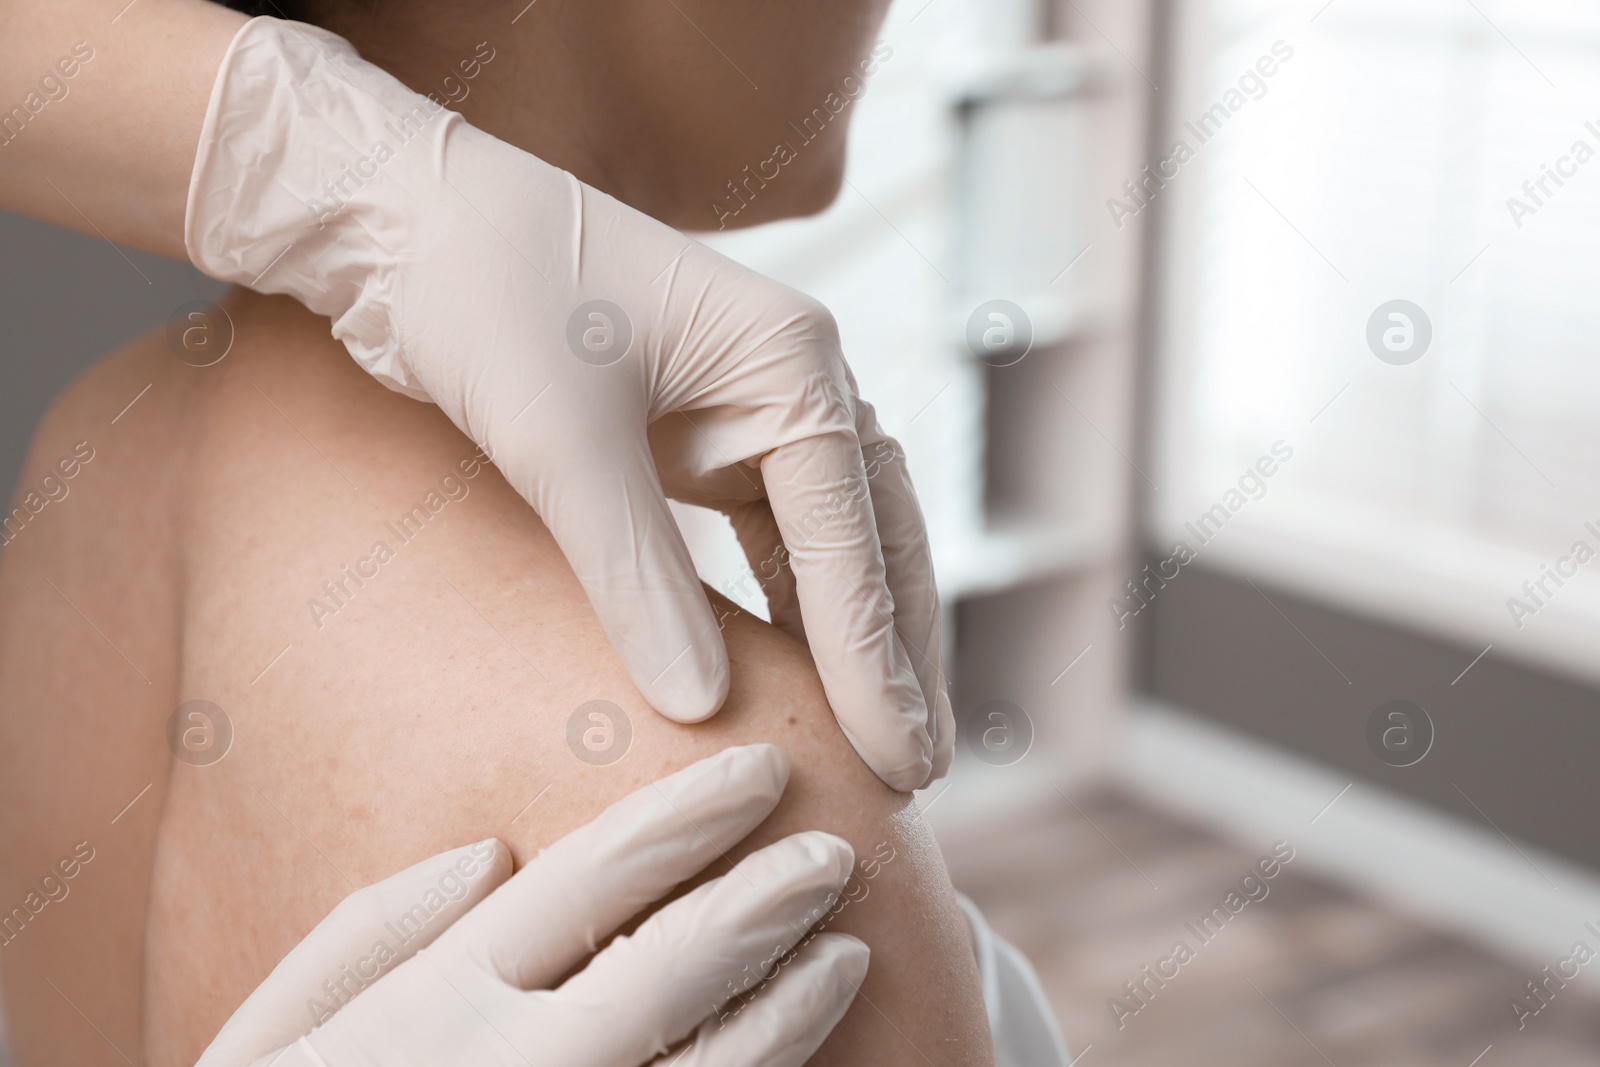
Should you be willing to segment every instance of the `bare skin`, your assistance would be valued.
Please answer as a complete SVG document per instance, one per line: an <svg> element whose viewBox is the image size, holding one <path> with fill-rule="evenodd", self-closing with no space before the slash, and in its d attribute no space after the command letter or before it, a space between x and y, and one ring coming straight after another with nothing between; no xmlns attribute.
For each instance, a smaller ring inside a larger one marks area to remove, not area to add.
<svg viewBox="0 0 1600 1067"><path fill-rule="evenodd" d="M795 767L784 805L731 859L798 828L830 829L855 844L867 893L832 922L873 946L873 965L861 996L814 1063L988 1065L992 1057L967 934L936 847L909 798L884 788L840 735L805 649L755 619L722 608L734 682L725 708L708 724L678 727L646 708L614 656L577 582L540 520L436 409L389 392L357 369L320 320L292 301L237 293L227 302L238 336L225 361L201 370L178 362L158 334L105 361L65 395L37 434L0 570L0 913L0 969L20 1064L188 1064L278 959L347 893L447 847L499 835L519 863L636 787L730 744L763 739L783 746ZM883 4L845 0L754 8L727 0L680 0L659 10L613 0L541 2L510 28L499 5L392 3L363 27L360 5L327 5L326 22L421 92L487 40L497 51L458 106L475 123L678 225L711 224L711 188L767 154L785 115L803 115L869 47ZM846 121L835 122L739 222L820 208L837 189ZM222 707L235 733L226 757L206 767L174 760L167 735L175 707L198 698ZM569 718L591 699L617 704L633 727L625 757L606 767L582 760L568 743ZM131 197L162 189L168 207L116 237L171 251L171 174L151 185L130 178ZM30 175L72 163L43 137L31 140ZM71 188L115 197L116 170L107 162ZM0 179L0 201L14 207L40 189L27 177ZM125 16L181 13L190 0L143 0ZM208 41L238 21L204 3ZM722 62L697 25L743 62ZM410 534L389 529L420 504ZM189 116L194 98L175 89L177 111ZM196 58L173 63L190 86Z"/></svg>
<svg viewBox="0 0 1600 1067"><path fill-rule="evenodd" d="M161 254L184 258L183 219L189 178L212 85L222 57L245 17L207 0L23 0L0 0L0 127L0 207Z"/></svg>
<svg viewBox="0 0 1600 1067"><path fill-rule="evenodd" d="M702 0L646 5L617 0L544 0L527 8L480 0L387 0L381 6L355 0L284 1L283 8L333 29L418 92L434 93L479 126L672 225L689 230L744 226L823 209L838 191L848 113L807 144L791 129L835 93L879 23L887 0L817 0L785 5ZM204 0L0 0L0 207L175 258L186 258L182 224L190 174L216 69L245 16ZM778 182L743 186L760 194L734 215L719 215L712 204L739 205L725 183L750 181L744 167L760 168L781 141L805 145ZM459 101L441 85L482 41L498 54Z"/></svg>
<svg viewBox="0 0 1600 1067"><path fill-rule="evenodd" d="M884 788L840 736L804 648L757 620L724 607L734 683L726 708L709 723L683 728L656 715L639 699L545 527L490 466L463 476L476 448L433 408L389 392L330 350L326 324L287 299L240 294L228 303L239 337L223 363L201 370L178 363L154 337L105 363L68 393L41 431L23 484L33 484L80 440L95 442L68 493L20 529L0 569L0 804L0 902L18 902L76 841L90 840L96 855L0 955L22 1065L124 1063L112 1046L155 1067L192 1062L226 1017L292 945L351 890L447 847L498 834L520 862L634 788L729 744L769 739L786 749L796 768L782 807L733 858L797 828L827 828L853 842L867 894L833 921L873 946L872 969L858 1001L813 1063L983 1065L991 1058L971 950L938 850L909 797ZM222 761L198 768L171 759L164 730L175 705L201 697L225 709L236 735ZM607 767L581 761L566 740L571 712L595 698L622 707L634 731L625 758ZM391 526L421 503L427 522L404 543ZM148 382L152 388L112 426L110 420ZM342 578L349 595L333 599L321 585ZM150 782L154 787L115 822L109 821ZM344 566L372 574L357 588ZM377 541L394 557L376 564Z"/></svg>

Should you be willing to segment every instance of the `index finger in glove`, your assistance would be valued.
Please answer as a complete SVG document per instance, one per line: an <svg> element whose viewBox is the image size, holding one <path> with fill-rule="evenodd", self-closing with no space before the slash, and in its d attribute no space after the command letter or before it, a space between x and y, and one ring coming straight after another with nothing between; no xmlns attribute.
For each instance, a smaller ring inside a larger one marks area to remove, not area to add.
<svg viewBox="0 0 1600 1067"><path fill-rule="evenodd" d="M717 624L686 545L667 504L642 425L634 431L623 421L635 415L624 405L596 402L595 406L525 434L518 451L538 453L539 461L525 473L505 448L503 466L513 487L535 506L582 585L611 642L641 694L656 711L679 723L699 722L717 713L726 697L729 683L727 654Z"/></svg>
<svg viewBox="0 0 1600 1067"><path fill-rule="evenodd" d="M230 1018L197 1063L196 1067L238 1067L287 1046L325 1020L308 1009L308 1002L328 1003L327 983L347 990L350 975L363 989L431 943L511 874L511 854L498 840L490 839L433 856L348 896L291 951Z"/></svg>
<svg viewBox="0 0 1600 1067"><path fill-rule="evenodd" d="M927 708L912 662L895 631L895 605L888 586L870 490L855 432L837 430L782 445L762 457L761 466L773 514L788 549L806 634L827 695L841 728L868 766L890 786L906 792L922 786L932 767Z"/></svg>
<svg viewBox="0 0 1600 1067"><path fill-rule="evenodd" d="M662 908L630 936L617 938L584 969L552 993L531 993L525 1032L538 1035L541 1047L552 1051L552 1062L582 1067L645 1063L685 1035L734 996L755 990L837 900L854 866L852 846L834 835L813 831L795 834L746 857L732 871ZM616 1018L618 1004L629 1006L624 1018Z"/></svg>
<svg viewBox="0 0 1600 1067"><path fill-rule="evenodd" d="M460 953L512 986L525 990L547 987L594 949L604 937L731 848L764 820L776 805L788 780L788 760L776 746L760 744L730 748L639 790L608 808L598 818L546 848L440 940L433 954Z"/></svg>

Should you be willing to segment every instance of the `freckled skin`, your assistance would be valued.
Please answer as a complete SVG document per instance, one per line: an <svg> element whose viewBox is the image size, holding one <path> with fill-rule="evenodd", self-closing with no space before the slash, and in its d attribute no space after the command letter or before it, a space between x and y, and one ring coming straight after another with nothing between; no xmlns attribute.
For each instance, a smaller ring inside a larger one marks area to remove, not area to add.
<svg viewBox="0 0 1600 1067"><path fill-rule="evenodd" d="M795 768L780 809L729 859L799 828L830 829L856 847L860 892L830 926L866 939L874 953L863 995L812 1063L985 1067L992 1059L969 941L938 850L909 797L884 787L839 733L805 649L751 616L732 612L725 625L733 680L726 708L705 725L676 726L641 703L547 530L491 467L460 475L475 448L434 408L384 390L328 339L328 325L289 300L244 294L229 298L238 340L224 362L201 371L177 363L154 337L108 360L72 389L40 430L29 472L37 472L87 436L104 442L71 491L6 551L0 576L0 899L8 908L72 843L89 836L98 851L67 897L4 949L6 1005L22 1064L123 1064L63 993L119 1047L155 1067L192 1063L216 1029L289 948L351 890L446 848L497 834L519 863L633 789L727 745L765 739L783 746ZM233 748L211 767L177 763L166 748L166 720L179 700L214 700L234 725ZM581 760L567 740L573 709L598 698L622 708L633 730L626 756L605 767ZM328 613L307 606L383 541L393 555ZM453 473L462 487L405 542L388 528ZM152 388L114 428L108 420L148 382ZM108 821L148 783L152 787L114 826Z"/></svg>
<svg viewBox="0 0 1600 1067"><path fill-rule="evenodd" d="M805 650L749 616L725 620L733 678L727 706L711 723L679 728L643 707L543 525L491 469L475 474L410 537L389 531L474 449L434 408L391 394L360 373L320 321L289 300L236 296L229 301L238 340L223 363L201 370L178 363L155 336L104 362L64 396L38 433L23 485L87 438L98 456L0 559L0 909L14 906L76 841L91 840L97 858L3 950L5 1004L21 1065L186 1064L280 957L347 892L445 848L498 834L520 862L634 788L728 744L770 739L788 750L795 769L783 805L730 859L798 828L832 829L856 846L860 890L831 925L867 939L875 954L863 994L814 1063L990 1065L987 1029L967 935L937 849L911 803L872 777L836 728ZM470 121L669 224L691 228L743 225L822 210L838 191L851 108L818 112L851 79L859 90L887 0L825 0L792 5L696 0L654 6L613 0L542 0L508 29L497 5L386 0L379 20L363 4L309 0L305 10L419 92L435 91L462 57L493 53L458 106ZM166 726L175 706L196 697L218 703L234 729L222 761L201 767L173 761ZM620 706L634 729L626 757L606 767L580 760L567 742L571 711L595 698ZM801 146L776 181L729 191L782 140ZM795 131L812 114L822 134Z"/></svg>

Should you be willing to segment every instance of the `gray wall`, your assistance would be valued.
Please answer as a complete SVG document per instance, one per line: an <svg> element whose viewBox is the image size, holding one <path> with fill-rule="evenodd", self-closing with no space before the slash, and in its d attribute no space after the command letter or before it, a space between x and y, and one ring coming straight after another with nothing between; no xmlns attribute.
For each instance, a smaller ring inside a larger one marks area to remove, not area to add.
<svg viewBox="0 0 1600 1067"><path fill-rule="evenodd" d="M226 287L199 274L187 263L120 248L97 236L78 234L0 211L0 494L9 502L33 430L48 404L78 373L115 348L163 322L182 302L198 298L213 299Z"/></svg>
<svg viewBox="0 0 1600 1067"><path fill-rule="evenodd" d="M1271 603L1241 579L1190 565L1129 626L1138 627L1140 688L1159 699L1456 814L1467 821L1532 843L1600 869L1600 835L1594 831L1595 812L1600 810L1600 778L1592 767L1600 746L1600 690L1492 652L1461 673L1482 650L1334 608L1260 582ZM1425 710L1435 729L1432 747L1414 766L1390 767L1369 748L1366 724L1380 704L1397 699L1410 700Z"/></svg>

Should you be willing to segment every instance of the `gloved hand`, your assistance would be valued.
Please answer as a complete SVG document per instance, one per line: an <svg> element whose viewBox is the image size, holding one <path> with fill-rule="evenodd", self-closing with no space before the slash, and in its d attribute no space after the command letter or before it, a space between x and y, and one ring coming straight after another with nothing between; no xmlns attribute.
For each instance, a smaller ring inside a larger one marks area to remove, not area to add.
<svg viewBox="0 0 1600 1067"><path fill-rule="evenodd" d="M716 1011L737 992L743 994L829 910L852 870L853 851L831 834L801 832L752 854L732 870L661 909L629 936L618 937L574 976L555 984L615 929L744 838L775 806L787 781L788 761L774 745L729 749L630 795L546 850L512 877L505 847L493 839L441 854L349 896L287 956L221 1030L196 1067L347 1067L464 1064L488 1067L640 1067L692 1033L693 1045L670 1060L673 1067L799 1067L820 1046L849 1006L868 966L868 948L847 935L820 933L725 1022ZM314 1031L308 1004L338 1009Z"/></svg>
<svg viewBox="0 0 1600 1067"><path fill-rule="evenodd" d="M727 510L773 603L775 622L808 641L839 724L870 767L891 786L909 791L945 773L955 730L940 665L940 617L926 534L901 451L857 394L831 315L813 299L755 274L519 149L493 138L361 59L344 39L312 27L265 18L248 22L233 42L213 89L190 189L185 239L192 260L209 274L265 292L289 294L324 316L360 364L393 389L433 402L482 447L552 530L637 686L655 709L682 723L707 719L726 697L729 668L718 628L663 494Z"/></svg>

